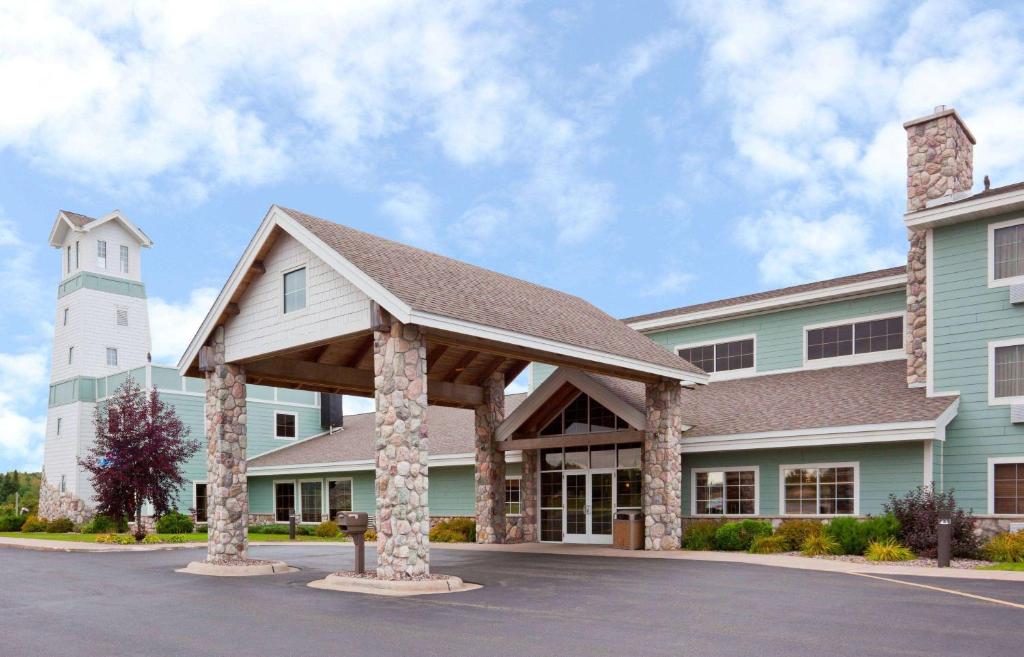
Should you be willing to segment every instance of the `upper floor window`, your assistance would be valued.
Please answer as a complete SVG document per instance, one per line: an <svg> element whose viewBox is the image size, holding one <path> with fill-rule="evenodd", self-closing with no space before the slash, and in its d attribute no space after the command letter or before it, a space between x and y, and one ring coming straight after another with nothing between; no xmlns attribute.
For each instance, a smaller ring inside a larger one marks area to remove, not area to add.
<svg viewBox="0 0 1024 657"><path fill-rule="evenodd" d="M65 307L63 310L63 325L67 327L69 316L69 308Z"/></svg>
<svg viewBox="0 0 1024 657"><path fill-rule="evenodd" d="M56 435L61 435L62 431L62 419L63 418L59 417L56 420Z"/></svg>
<svg viewBox="0 0 1024 657"><path fill-rule="evenodd" d="M128 326L128 313L127 309L119 308L116 311L116 321L117 325L122 326Z"/></svg>
<svg viewBox="0 0 1024 657"><path fill-rule="evenodd" d="M283 308L285 313L301 310L306 307L306 270L304 267L285 273L283 279Z"/></svg>
<svg viewBox="0 0 1024 657"><path fill-rule="evenodd" d="M106 242L98 239L97 244L97 267L102 269L106 269L107 246Z"/></svg>
<svg viewBox="0 0 1024 657"><path fill-rule="evenodd" d="M701 346L683 347L677 349L678 355L698 367L709 373L745 369L750 369L754 367L754 337Z"/></svg>
<svg viewBox="0 0 1024 657"><path fill-rule="evenodd" d="M74 348L73 346L69 346L68 351L68 363L69 365L73 363L74 352Z"/></svg>
<svg viewBox="0 0 1024 657"><path fill-rule="evenodd" d="M80 242L76 240L75 245L75 267L77 270L80 266Z"/></svg>
<svg viewBox="0 0 1024 657"><path fill-rule="evenodd" d="M1014 223L1006 222L990 225L989 229L990 271L990 282L1003 285L1024 282L1024 221L1014 219Z"/></svg>
<svg viewBox="0 0 1024 657"><path fill-rule="evenodd" d="M1024 340L1019 340L1017 344L1010 341L1003 341L990 344L991 396L991 401L1002 400L998 403L1009 403L1024 397Z"/></svg>
<svg viewBox="0 0 1024 657"><path fill-rule="evenodd" d="M296 414L283 412L275 412L275 438L282 439L295 439L297 435L296 430Z"/></svg>
<svg viewBox="0 0 1024 657"><path fill-rule="evenodd" d="M118 353L116 348L106 348L106 361L108 366L118 366Z"/></svg>
<svg viewBox="0 0 1024 657"><path fill-rule="evenodd" d="M71 247L70 244L67 248L67 273L70 274L72 268L71 259Z"/></svg>
<svg viewBox="0 0 1024 657"><path fill-rule="evenodd" d="M120 272L125 274L129 273L129 250L128 246L122 245L120 247Z"/></svg>
<svg viewBox="0 0 1024 657"><path fill-rule="evenodd" d="M903 345L903 317L893 317L808 329L806 333L807 343L806 352L807 360L813 360L902 349Z"/></svg>

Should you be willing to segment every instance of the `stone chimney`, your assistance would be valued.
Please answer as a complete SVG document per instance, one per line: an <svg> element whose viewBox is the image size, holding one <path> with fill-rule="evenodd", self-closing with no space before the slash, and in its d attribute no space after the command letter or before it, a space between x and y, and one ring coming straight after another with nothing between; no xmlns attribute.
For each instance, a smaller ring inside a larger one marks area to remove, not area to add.
<svg viewBox="0 0 1024 657"><path fill-rule="evenodd" d="M970 192L973 182L973 146L977 142L954 108L938 106L932 114L903 123L907 133L907 214L962 198ZM927 231L908 229L907 292L907 311L905 321L905 345L907 356L907 381L910 386L925 386L928 366L926 345L928 338L927 314L926 247Z"/></svg>

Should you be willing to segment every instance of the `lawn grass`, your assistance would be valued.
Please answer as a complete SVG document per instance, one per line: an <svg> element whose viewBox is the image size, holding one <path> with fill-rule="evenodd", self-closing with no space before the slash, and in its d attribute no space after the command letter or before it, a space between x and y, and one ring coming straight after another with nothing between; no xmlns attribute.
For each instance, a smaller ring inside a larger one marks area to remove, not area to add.
<svg viewBox="0 0 1024 657"><path fill-rule="evenodd" d="M978 569L982 570L992 570L1015 571L1020 571L1024 572L1024 563L1016 562L1018 563L999 563L988 566L983 566Z"/></svg>
<svg viewBox="0 0 1024 657"><path fill-rule="evenodd" d="M35 539L94 543L96 534L66 533L54 533L42 532L34 533L12 532L0 532L0 537L4 537L24 539ZM249 542L288 542L289 538L287 534L249 534ZM319 541L338 542L346 542L350 540L346 535L333 538L325 538L314 536L300 536L295 537L297 542L315 542ZM207 534L194 533L185 535L189 542L207 542ZM165 534L156 534L160 538L164 539L171 535Z"/></svg>

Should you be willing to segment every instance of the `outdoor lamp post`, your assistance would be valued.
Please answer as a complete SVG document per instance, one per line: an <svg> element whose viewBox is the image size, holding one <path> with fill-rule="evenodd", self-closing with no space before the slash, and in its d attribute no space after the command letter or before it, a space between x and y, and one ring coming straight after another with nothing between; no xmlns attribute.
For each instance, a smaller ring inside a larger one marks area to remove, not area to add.
<svg viewBox="0 0 1024 657"><path fill-rule="evenodd" d="M938 521L937 536L938 540L937 555L937 567L942 568L949 567L950 563L951 551L952 527L951 522L951 514L949 510L941 510L938 515Z"/></svg>

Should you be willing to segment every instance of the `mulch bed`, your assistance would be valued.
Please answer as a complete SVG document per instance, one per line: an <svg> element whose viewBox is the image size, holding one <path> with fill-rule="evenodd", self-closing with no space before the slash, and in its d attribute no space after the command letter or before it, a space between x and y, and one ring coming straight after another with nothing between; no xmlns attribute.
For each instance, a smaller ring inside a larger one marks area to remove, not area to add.
<svg viewBox="0 0 1024 657"><path fill-rule="evenodd" d="M213 560L207 559L206 563L217 566L248 566L269 565L279 563L278 561L272 560L250 559L230 559L215 559Z"/></svg>
<svg viewBox="0 0 1024 657"><path fill-rule="evenodd" d="M378 579L375 570L369 570L364 573L358 573L354 571L338 571L331 574L341 577L363 579ZM451 576L440 574L431 574L421 575L403 578L403 581L417 581L440 580L449 580Z"/></svg>
<svg viewBox="0 0 1024 657"><path fill-rule="evenodd" d="M916 567L928 567L933 568L937 567L937 559L919 558L906 561L882 562L871 561L860 555L821 555L811 558L861 564L872 566L879 565L892 565ZM978 567L992 565L990 561L970 559L951 559L950 567L956 569L974 569ZM798 552L788 552L787 556L805 556Z"/></svg>

